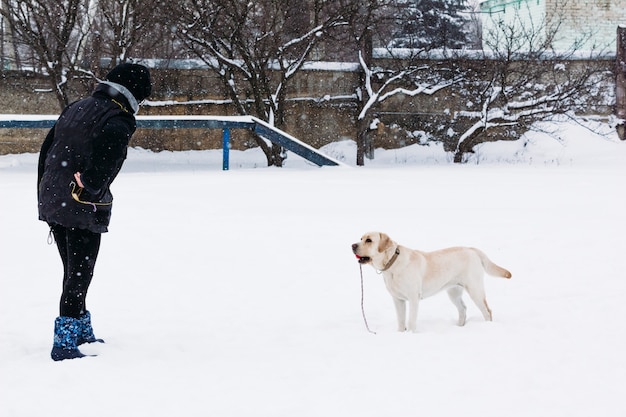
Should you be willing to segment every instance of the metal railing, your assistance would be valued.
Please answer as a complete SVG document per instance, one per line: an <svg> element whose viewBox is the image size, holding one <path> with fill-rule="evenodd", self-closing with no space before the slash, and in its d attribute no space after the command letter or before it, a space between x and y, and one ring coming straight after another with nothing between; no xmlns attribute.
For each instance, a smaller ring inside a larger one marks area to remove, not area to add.
<svg viewBox="0 0 626 417"><path fill-rule="evenodd" d="M254 131L257 135L298 155L319 166L338 166L344 164L326 155L288 134L253 116L137 116L137 128L160 129L192 128L223 129L223 170L229 170L230 129L248 129ZM58 115L27 115L1 114L0 119L0 128L51 128L58 119Z"/></svg>

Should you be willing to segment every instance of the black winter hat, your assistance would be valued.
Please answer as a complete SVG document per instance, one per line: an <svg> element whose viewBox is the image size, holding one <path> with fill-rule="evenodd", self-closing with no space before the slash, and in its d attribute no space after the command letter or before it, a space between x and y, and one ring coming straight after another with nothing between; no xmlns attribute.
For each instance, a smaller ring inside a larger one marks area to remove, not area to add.
<svg viewBox="0 0 626 417"><path fill-rule="evenodd" d="M142 65L129 63L123 63L112 69L106 76L106 80L112 82L122 85L130 91L139 103L150 95L152 90L152 85L150 75L148 68Z"/></svg>

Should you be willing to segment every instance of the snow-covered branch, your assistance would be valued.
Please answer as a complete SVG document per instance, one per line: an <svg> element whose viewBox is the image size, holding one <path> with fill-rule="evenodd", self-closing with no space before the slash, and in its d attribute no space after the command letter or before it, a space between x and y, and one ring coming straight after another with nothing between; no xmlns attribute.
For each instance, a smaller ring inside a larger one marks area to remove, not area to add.
<svg viewBox="0 0 626 417"><path fill-rule="evenodd" d="M411 89L401 86L388 91L390 87L396 84L402 84L415 83L416 74L421 71L429 71L432 69L428 65L412 66L395 71L388 70L382 71L375 71L369 68L363 57L362 53L359 51L359 62L364 75L364 85L367 98L364 103L358 116L358 120L363 120L371 109L376 103L380 103L396 95L404 95L412 97L422 94L432 95L443 89L461 81L462 77L458 76L448 80L433 82L418 82L416 88ZM374 90L372 80L377 75L388 76L376 90Z"/></svg>
<svg viewBox="0 0 626 417"><path fill-rule="evenodd" d="M460 77L454 79L449 81L436 84L425 84L419 85L417 89L410 90L403 88L397 88L391 91L380 96L378 101L381 102L392 96L397 94L401 94L413 97L414 96L421 94L433 95L439 91L461 81Z"/></svg>
<svg viewBox="0 0 626 417"><path fill-rule="evenodd" d="M324 29L324 25L318 25L307 32L303 35L289 40L285 44L278 48L279 54L282 55L285 51L291 47L304 42L309 42L309 38L313 36L317 36L318 33Z"/></svg>
<svg viewBox="0 0 626 417"><path fill-rule="evenodd" d="M552 114L558 110L554 104L560 100L560 96L556 94L546 95L528 100L507 102L504 106L493 108L490 107L503 90L499 88L494 88L489 99L484 102L482 112L471 112L465 111L457 112L455 116L473 119L478 119L474 124L461 135L457 143L457 152L462 143L480 131L496 127L509 126L517 125L520 120L534 117L539 115Z"/></svg>
<svg viewBox="0 0 626 417"><path fill-rule="evenodd" d="M252 75L250 71L243 65L243 61L239 59L233 59L229 58L216 48L209 42L207 42L205 38L193 35L191 32L187 32L186 35L188 41L192 44L196 44L201 48L205 48L210 53L206 54L199 54L200 57L209 67L216 68L216 62L224 64L228 67L235 68L241 72L246 77L251 77Z"/></svg>

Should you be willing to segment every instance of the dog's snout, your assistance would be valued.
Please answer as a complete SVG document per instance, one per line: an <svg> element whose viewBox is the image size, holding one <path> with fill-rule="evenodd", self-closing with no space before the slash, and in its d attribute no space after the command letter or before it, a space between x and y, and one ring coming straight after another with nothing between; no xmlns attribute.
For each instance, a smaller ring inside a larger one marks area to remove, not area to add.
<svg viewBox="0 0 626 417"><path fill-rule="evenodd" d="M358 245L359 244L356 243L352 244L352 249L353 253L356 253L358 246Z"/></svg>

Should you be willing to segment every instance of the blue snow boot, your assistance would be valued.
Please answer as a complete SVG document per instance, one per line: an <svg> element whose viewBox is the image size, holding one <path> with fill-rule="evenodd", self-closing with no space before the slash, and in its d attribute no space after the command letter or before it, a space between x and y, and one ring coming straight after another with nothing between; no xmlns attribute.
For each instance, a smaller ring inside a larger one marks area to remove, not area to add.
<svg viewBox="0 0 626 417"><path fill-rule="evenodd" d="M91 316L89 311L87 311L79 317L80 329L77 342L77 347L85 343L93 343L95 342L104 343L104 340L95 338L91 322Z"/></svg>
<svg viewBox="0 0 626 417"><path fill-rule="evenodd" d="M85 355L80 352L77 346L80 329L80 321L75 318L63 316L55 318L54 341L51 353L51 358L55 361L59 361L67 359L71 359L84 357Z"/></svg>

